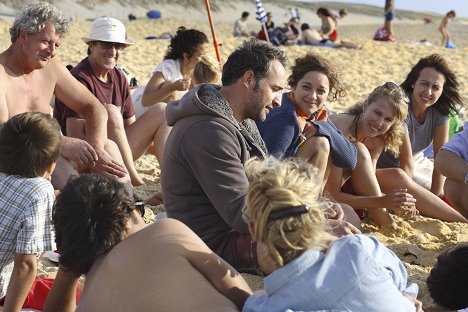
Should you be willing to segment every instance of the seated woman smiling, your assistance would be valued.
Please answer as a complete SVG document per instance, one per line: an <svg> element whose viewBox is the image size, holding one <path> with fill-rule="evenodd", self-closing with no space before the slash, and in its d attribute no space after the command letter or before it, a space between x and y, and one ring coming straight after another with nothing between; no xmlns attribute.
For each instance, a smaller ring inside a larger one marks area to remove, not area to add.
<svg viewBox="0 0 468 312"><path fill-rule="evenodd" d="M468 222L462 215L443 202L440 198L416 183L401 168L376 169L376 163L381 153L385 151L393 152L397 156L404 137L403 123L408 113L407 97L397 84L388 82L376 88L363 103L357 105L344 114L337 114L330 116L333 122L349 140L356 142L365 146L381 191L385 194L393 194L392 198L383 206L403 217L412 217L418 213L445 221L458 222ZM356 208L374 209L382 206L382 197L368 195L359 178L348 174L341 168L333 166L325 189L337 200L348 204ZM348 184L343 185L344 181L349 180Z"/></svg>

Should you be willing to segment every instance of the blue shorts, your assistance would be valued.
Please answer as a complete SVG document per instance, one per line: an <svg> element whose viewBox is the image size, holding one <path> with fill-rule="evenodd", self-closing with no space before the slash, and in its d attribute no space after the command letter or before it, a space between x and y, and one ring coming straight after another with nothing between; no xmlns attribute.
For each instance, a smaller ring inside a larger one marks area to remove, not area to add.
<svg viewBox="0 0 468 312"><path fill-rule="evenodd" d="M393 11L391 11L386 14L385 15L385 20L387 21L391 21L393 20L395 16L395 12Z"/></svg>

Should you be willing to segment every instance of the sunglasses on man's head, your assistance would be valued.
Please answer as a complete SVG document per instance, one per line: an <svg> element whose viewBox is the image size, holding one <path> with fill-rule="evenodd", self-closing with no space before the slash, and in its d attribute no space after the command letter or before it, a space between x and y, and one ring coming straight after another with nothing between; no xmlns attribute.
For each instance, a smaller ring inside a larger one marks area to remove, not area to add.
<svg viewBox="0 0 468 312"><path fill-rule="evenodd" d="M126 48L125 44L112 42L99 41L100 44L102 48L107 50L112 49L113 46L117 51L122 51Z"/></svg>
<svg viewBox="0 0 468 312"><path fill-rule="evenodd" d="M143 200L136 200L134 204L136 210L137 208L140 213L141 217L144 217L145 213L145 204Z"/></svg>
<svg viewBox="0 0 468 312"><path fill-rule="evenodd" d="M401 93L404 101L407 103L411 102L410 101L408 97L404 91L400 86L393 82L389 81L384 84L384 87L391 91L397 91Z"/></svg>

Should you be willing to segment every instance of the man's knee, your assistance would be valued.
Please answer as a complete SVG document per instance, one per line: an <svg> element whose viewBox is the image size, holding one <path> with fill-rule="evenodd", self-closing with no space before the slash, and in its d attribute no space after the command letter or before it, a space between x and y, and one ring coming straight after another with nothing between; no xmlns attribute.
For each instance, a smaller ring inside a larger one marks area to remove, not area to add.
<svg viewBox="0 0 468 312"><path fill-rule="evenodd" d="M112 104L108 104L105 106L108 114L108 129L113 129L118 128L123 126L123 118L121 114L120 109L116 106Z"/></svg>
<svg viewBox="0 0 468 312"><path fill-rule="evenodd" d="M67 159L62 156L59 156L56 166L52 174L51 178L51 182L54 187L54 189L61 190L66 184L72 176L78 176L79 174L77 169L73 162Z"/></svg>

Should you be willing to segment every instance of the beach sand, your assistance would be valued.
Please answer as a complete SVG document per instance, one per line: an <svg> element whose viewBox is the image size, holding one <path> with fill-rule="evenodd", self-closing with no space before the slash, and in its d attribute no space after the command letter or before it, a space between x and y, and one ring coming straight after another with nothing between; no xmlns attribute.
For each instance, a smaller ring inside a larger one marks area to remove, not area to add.
<svg viewBox="0 0 468 312"><path fill-rule="evenodd" d="M411 67L421 57L434 53L440 53L447 59L458 75L463 96L468 99L468 69L466 61L468 38L465 34L468 26L455 22L449 26L458 49L445 49L438 47L440 36L437 31L438 21L425 26L422 21L397 20L394 27L399 41L391 43L373 41L372 36L381 23L381 17L350 14L340 25L340 38L362 45L361 49L355 50L297 46L283 47L290 61L308 51L314 51L330 59L341 67L343 75L342 80L348 91L348 96L344 99L327 105L333 112L340 112L359 101L378 85L388 81L401 82ZM366 234L375 236L398 255L409 271L409 281L417 283L420 288L419 298L430 311L445 311L434 304L428 293L425 281L439 253L460 243L468 242L468 225L456 223L447 223L421 216L407 222L395 216L399 227L398 233L384 233L369 224L364 226ZM202 30L211 38L211 34L204 10L185 10L179 17L167 17L158 20L138 19L132 22L125 21L129 39L137 43L125 51L119 62L136 77L140 83L144 84L149 80L153 68L162 61L168 44L168 40L145 40L143 37L157 35L166 32L173 32L181 25ZM72 26L70 35L64 39L59 51L59 57L64 64L77 64L86 54L86 45L79 39L87 34L90 22L78 19ZM241 6L231 8L228 12L217 12L214 16L222 60L226 60L227 56L243 40L231 37L233 22L242 11ZM147 185L135 188L135 193L145 198L160 190L159 168L156 158L150 155L145 155L136 161L137 167ZM0 49L4 50L9 44L8 29L12 20L0 20ZM275 23L279 24L287 20L289 14L285 8L274 8ZM244 274L254 290L262 287L262 278ZM148 208L146 216L148 222L152 222L155 214L164 210L162 205ZM307 22L317 28L318 20L313 12L303 15L303 22ZM51 272L56 270L56 266L45 259L40 266L45 270ZM433 46L421 46L408 43L407 41L427 39ZM175 9L163 4L159 9L164 13ZM251 15L251 29L259 29L259 25ZM466 110L462 118L468 122ZM191 12L187 19L187 11Z"/></svg>

